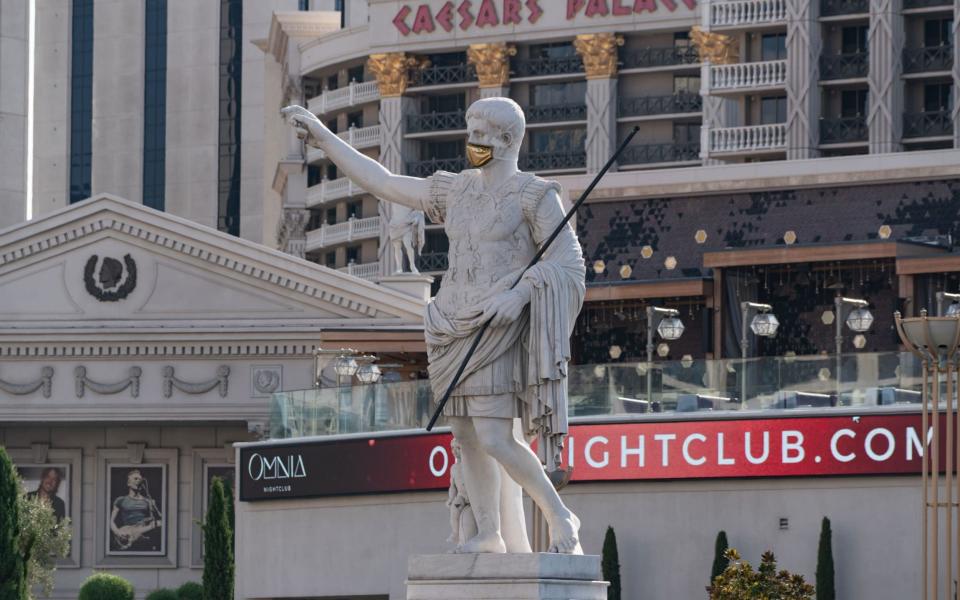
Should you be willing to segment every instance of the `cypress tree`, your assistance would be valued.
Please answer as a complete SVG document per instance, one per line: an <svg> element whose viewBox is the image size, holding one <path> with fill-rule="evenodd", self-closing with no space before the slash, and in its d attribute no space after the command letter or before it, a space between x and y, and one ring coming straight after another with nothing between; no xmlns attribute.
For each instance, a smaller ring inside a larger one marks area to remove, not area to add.
<svg viewBox="0 0 960 600"><path fill-rule="evenodd" d="M607 596L608 600L621 600L621 592L620 567L615 532L611 525L606 531L602 552L602 572L604 580L609 581L609 586L607 590Z"/></svg>
<svg viewBox="0 0 960 600"><path fill-rule="evenodd" d="M225 488L222 479L215 477L212 482L207 513L203 526L204 544L203 600L234 600L234 558L232 550L232 533L230 529Z"/></svg>
<svg viewBox="0 0 960 600"><path fill-rule="evenodd" d="M711 587L717 576L722 574L729 565L730 561L726 554L728 547L728 541L725 531L721 530L716 537L715 546L715 554L711 570L710 585Z"/></svg>
<svg viewBox="0 0 960 600"><path fill-rule="evenodd" d="M826 516L822 520L818 549L818 555L816 571L816 600L835 600L835 577L832 550L832 533L830 521Z"/></svg>
<svg viewBox="0 0 960 600"><path fill-rule="evenodd" d="M0 447L0 600L28 600L29 589L27 583L27 563L20 551L19 529L20 525L20 512L18 501L21 492L20 483L12 462L3 447Z"/></svg>

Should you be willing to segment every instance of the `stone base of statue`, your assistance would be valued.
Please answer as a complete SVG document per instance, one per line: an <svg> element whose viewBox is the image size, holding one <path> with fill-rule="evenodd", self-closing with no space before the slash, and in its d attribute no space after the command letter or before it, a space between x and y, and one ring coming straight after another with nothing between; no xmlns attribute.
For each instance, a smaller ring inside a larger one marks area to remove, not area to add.
<svg viewBox="0 0 960 600"><path fill-rule="evenodd" d="M407 600L606 600L608 582L602 581L600 557L595 555L569 555L545 553L523 554L463 554L413 555L408 560Z"/></svg>
<svg viewBox="0 0 960 600"><path fill-rule="evenodd" d="M409 273L402 273L392 275L379 277L376 281L385 287L390 288L423 301L428 301L431 296L431 286L435 278L429 275Z"/></svg>

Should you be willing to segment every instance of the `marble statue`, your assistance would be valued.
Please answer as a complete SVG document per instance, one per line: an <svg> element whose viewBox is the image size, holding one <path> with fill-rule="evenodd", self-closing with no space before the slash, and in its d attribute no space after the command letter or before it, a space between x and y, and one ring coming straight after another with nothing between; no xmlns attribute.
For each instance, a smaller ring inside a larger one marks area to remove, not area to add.
<svg viewBox="0 0 960 600"><path fill-rule="evenodd" d="M489 318L491 325L469 362L443 413L461 447L464 481L479 532L459 546L462 553L530 552L522 505L521 486L542 511L548 526L551 552L581 554L578 519L563 502L539 459L526 441L536 436L541 457L550 470L557 467L567 429L567 365L570 358L570 335L585 295L585 267L580 247L571 225L566 223L539 263L527 271L515 288L509 289L540 246L565 217L558 184L518 170L518 158L526 122L521 108L508 98L495 97L476 100L466 112L468 169L458 174L440 171L425 179L394 174L333 134L309 111L296 105L282 109L286 119L308 143L323 150L345 175L374 196L426 213L434 223L442 223L449 239L448 268L437 294L427 306L424 323L433 396L440 398L449 386L479 327Z"/></svg>
<svg viewBox="0 0 960 600"><path fill-rule="evenodd" d="M450 510L450 519L451 533L447 541L455 544L455 551L459 551L463 544L477 534L477 525L467 494L463 471L461 449L459 442L455 438L450 445L455 461L450 470L450 483L447 504Z"/></svg>
<svg viewBox="0 0 960 600"><path fill-rule="evenodd" d="M417 210L401 205L392 205L388 228L388 236L393 249L395 265L395 274L404 273L403 264L404 254L407 258L411 273L419 274L416 264L416 254L421 252L425 243L425 223L423 211Z"/></svg>

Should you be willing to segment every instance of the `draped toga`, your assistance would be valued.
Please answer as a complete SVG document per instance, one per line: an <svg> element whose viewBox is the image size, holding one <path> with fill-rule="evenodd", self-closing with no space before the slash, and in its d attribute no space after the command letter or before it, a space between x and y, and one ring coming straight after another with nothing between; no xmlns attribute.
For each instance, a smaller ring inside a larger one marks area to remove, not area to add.
<svg viewBox="0 0 960 600"><path fill-rule="evenodd" d="M434 223L442 223L449 239L448 266L437 294L427 306L425 328L431 386L435 399L443 396L483 320L482 315L487 300L507 290L564 217L558 183L521 172L485 191L479 170L467 170L459 174L439 171L429 178L431 191L422 208ZM530 302L519 319L507 325L488 329L452 394L444 413L451 416L480 416L520 418L527 435L540 434L553 443L555 453L568 429L566 376L570 352L570 335L585 296L585 269L581 249L571 226L567 223L540 261L522 276L532 290Z"/></svg>

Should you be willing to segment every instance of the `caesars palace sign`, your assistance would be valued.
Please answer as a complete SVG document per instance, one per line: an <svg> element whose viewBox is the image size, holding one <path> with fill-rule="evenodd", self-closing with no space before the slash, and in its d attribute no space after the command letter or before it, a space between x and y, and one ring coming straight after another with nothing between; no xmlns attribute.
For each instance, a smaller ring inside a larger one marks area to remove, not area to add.
<svg viewBox="0 0 960 600"><path fill-rule="evenodd" d="M558 0L449 0L436 9L430 4L403 4L393 19L394 26L404 35L434 32L438 27L449 33L456 27L464 31L474 28L493 27L503 25L518 25L525 21L531 24L536 23L544 13L544 5L550 10L558 9L563 3ZM692 10L696 8L696 0L565 0L566 20L572 20L581 15L588 17L625 16L661 10L674 12L681 4Z"/></svg>
<svg viewBox="0 0 960 600"><path fill-rule="evenodd" d="M584 424L572 425L564 453L564 465L573 467L572 483L584 482L729 478L919 474L924 451L930 446L932 427L924 437L919 414L666 422ZM257 444L240 448L240 500L245 501L447 489L452 458L449 433L423 434L382 437L319 440L294 444ZM939 450L944 465L947 450L944 443Z"/></svg>

